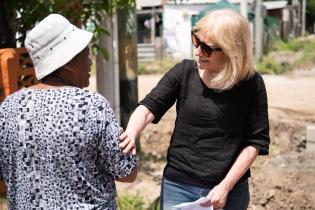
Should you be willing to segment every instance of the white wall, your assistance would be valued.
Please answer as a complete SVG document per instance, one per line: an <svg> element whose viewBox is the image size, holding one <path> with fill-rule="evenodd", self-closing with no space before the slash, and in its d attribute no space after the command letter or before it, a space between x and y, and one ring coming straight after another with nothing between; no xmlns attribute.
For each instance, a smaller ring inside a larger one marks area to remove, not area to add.
<svg viewBox="0 0 315 210"><path fill-rule="evenodd" d="M164 5L163 20L163 35L165 44L166 52L172 56L176 58L192 58L191 30L191 16L199 13L207 4L200 4L198 5Z"/></svg>

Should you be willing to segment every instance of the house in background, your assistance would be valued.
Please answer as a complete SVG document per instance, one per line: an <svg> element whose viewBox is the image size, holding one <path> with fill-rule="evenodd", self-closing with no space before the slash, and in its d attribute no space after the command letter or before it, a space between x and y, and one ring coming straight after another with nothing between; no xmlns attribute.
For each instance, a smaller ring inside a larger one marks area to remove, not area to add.
<svg viewBox="0 0 315 210"><path fill-rule="evenodd" d="M137 34L138 44L137 48L138 52L138 60L143 61L151 61L157 58L163 57L163 31L162 33L163 28L162 24L163 14L163 4L164 4L162 0L137 0Z"/></svg>
<svg viewBox="0 0 315 210"><path fill-rule="evenodd" d="M140 61L147 60L151 60L167 56L181 59L193 57L193 47L191 41L191 29L198 20L209 12L217 9L228 8L236 11L241 12L241 6L242 0L152 0L137 0L138 38L138 58ZM263 45L266 48L273 40L280 39L287 40L289 37L299 35L301 30L301 16L300 7L298 1L292 0L292 5L288 5L288 0L283 1L263 1L262 13L264 18ZM255 24L255 0L247 0L246 11L253 37L255 29L254 22Z"/></svg>
<svg viewBox="0 0 315 210"><path fill-rule="evenodd" d="M163 12L163 33L165 47L165 51L166 55L170 55L176 58L193 58L193 46L191 42L191 31L194 25L198 20L209 12L218 9L228 8L236 11L240 12L240 6L241 0L199 0L190 1L188 0L183 0L176 3L173 1L169 1L164 5ZM251 13L252 1L248 1L248 8L247 13Z"/></svg>
<svg viewBox="0 0 315 210"><path fill-rule="evenodd" d="M301 8L297 1L293 1L291 5L288 5L288 1L267 1L263 2L265 13L265 22L266 30L268 34L269 38L269 42L274 39L281 39L287 41L290 37L301 36Z"/></svg>

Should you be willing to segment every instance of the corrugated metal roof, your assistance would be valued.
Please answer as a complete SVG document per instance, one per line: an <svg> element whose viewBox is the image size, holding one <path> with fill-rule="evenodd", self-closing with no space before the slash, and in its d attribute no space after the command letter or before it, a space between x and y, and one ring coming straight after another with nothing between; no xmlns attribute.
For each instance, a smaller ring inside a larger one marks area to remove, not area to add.
<svg viewBox="0 0 315 210"><path fill-rule="evenodd" d="M230 3L238 3L238 4L242 2L242 0L229 0ZM247 3L251 3L255 0L247 0Z"/></svg>
<svg viewBox="0 0 315 210"><path fill-rule="evenodd" d="M207 4L216 3L220 1L221 0L179 0L175 1L177 2L170 0L165 3L167 4Z"/></svg>
<svg viewBox="0 0 315 210"><path fill-rule="evenodd" d="M177 0L176 3L178 4L206 4L217 3L221 1L222 0ZM237 4L241 3L242 0L226 0L231 3ZM170 0L165 3L167 4L175 4L175 2L172 0ZM255 0L247 0L248 3L251 3Z"/></svg>
<svg viewBox="0 0 315 210"><path fill-rule="evenodd" d="M175 0L177 1L169 0L136 0L137 8L148 7L152 7L159 6L163 5L163 1L166 4L205 4L216 3L222 0ZM284 0L285 1L267 1L263 2L263 5L268 9L277 9L286 7L288 5L288 1ZM242 0L227 0L231 3L237 4L241 3ZM248 3L251 3L255 0L247 0Z"/></svg>
<svg viewBox="0 0 315 210"><path fill-rule="evenodd" d="M270 1L268 2L263 2L263 4L266 8L266 9L270 10L271 9L278 9L287 7L288 3L287 1Z"/></svg>

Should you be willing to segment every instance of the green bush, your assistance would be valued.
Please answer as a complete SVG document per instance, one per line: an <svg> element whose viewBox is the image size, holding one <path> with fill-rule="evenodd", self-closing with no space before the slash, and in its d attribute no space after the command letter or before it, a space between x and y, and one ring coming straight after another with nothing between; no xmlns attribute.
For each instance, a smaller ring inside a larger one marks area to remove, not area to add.
<svg viewBox="0 0 315 210"><path fill-rule="evenodd" d="M118 196L117 200L117 204L118 210L160 210L159 203L159 199L157 199L153 202L147 207L145 207L145 204L142 197L139 195L138 194L134 195L130 195L124 194L126 195Z"/></svg>
<svg viewBox="0 0 315 210"><path fill-rule="evenodd" d="M268 54L264 56L261 62L256 63L257 71L263 74L280 74L284 73L293 69L299 68L307 66L311 62L315 62L315 38L310 36L308 37L302 37L298 39L293 39L287 42L279 41L275 42ZM291 55L286 61L279 59L277 61L277 55L281 55L279 54L284 54Z"/></svg>
<svg viewBox="0 0 315 210"><path fill-rule="evenodd" d="M269 55L262 58L264 59L256 65L256 70L262 74L281 74L292 69L292 67L289 63L285 62L279 62L275 60L276 59Z"/></svg>
<svg viewBox="0 0 315 210"><path fill-rule="evenodd" d="M117 205L119 210L145 210L144 207L144 205L143 198L137 194L135 195L126 195L118 196L117 201Z"/></svg>
<svg viewBox="0 0 315 210"><path fill-rule="evenodd" d="M303 56L296 62L295 66L299 66L306 63L311 61L315 59L315 39L311 40L307 40L305 41L301 44L303 47Z"/></svg>
<svg viewBox="0 0 315 210"><path fill-rule="evenodd" d="M156 200L150 204L150 206L146 209L149 210L160 210L160 204L159 206L160 201L159 203L160 200L158 199Z"/></svg>
<svg viewBox="0 0 315 210"><path fill-rule="evenodd" d="M148 71L145 64L143 63L139 63L138 66L138 74L146 74Z"/></svg>
<svg viewBox="0 0 315 210"><path fill-rule="evenodd" d="M302 42L297 39L294 38L287 42L285 42L280 40L276 41L273 47L272 48L273 51L287 51L296 52L302 49L303 47Z"/></svg>
<svg viewBox="0 0 315 210"><path fill-rule="evenodd" d="M257 71L263 74L275 74L278 70L280 67L280 65L270 56L265 56L261 62L257 63L256 67Z"/></svg>

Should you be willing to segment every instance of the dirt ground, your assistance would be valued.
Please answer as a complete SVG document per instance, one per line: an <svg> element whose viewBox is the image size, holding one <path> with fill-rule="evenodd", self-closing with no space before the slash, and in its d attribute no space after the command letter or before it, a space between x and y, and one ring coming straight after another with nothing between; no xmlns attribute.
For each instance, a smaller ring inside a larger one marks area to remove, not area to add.
<svg viewBox="0 0 315 210"><path fill-rule="evenodd" d="M292 209L296 210L315 209L315 150L311 151L307 148L306 135L306 127L315 123L315 65L313 69L296 71L289 74L280 76L272 75L264 76L268 95L269 109L271 143L269 156L259 156L252 167L252 176L250 180L250 192L251 190L250 210L287 210ZM118 194L138 194L144 198L146 203L151 203L157 200L159 196L162 173L165 162L166 153L173 127L176 113L174 107L167 112L158 125L149 125L143 133L141 137L141 145L144 156L139 162L139 174L137 179L134 183L128 184L117 184ZM160 79L161 75L142 75L138 77L139 99L142 99Z"/></svg>

